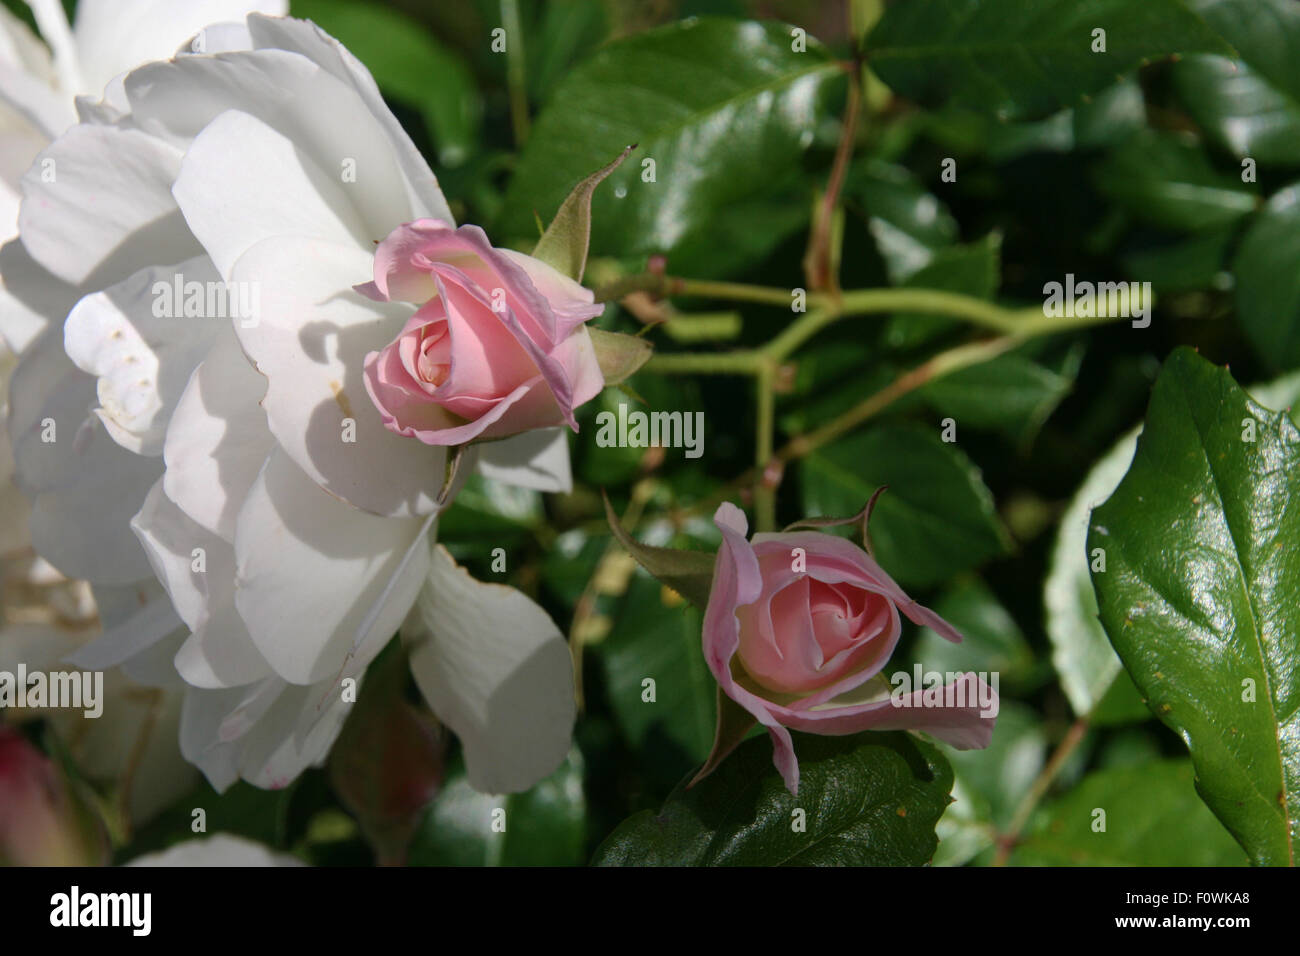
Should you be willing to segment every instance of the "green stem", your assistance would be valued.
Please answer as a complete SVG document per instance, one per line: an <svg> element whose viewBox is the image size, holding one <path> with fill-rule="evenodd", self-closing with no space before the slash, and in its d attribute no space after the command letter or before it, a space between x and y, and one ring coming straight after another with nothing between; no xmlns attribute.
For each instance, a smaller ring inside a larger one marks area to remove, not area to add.
<svg viewBox="0 0 1300 956"><path fill-rule="evenodd" d="M794 438L777 453L777 460L784 463L807 454L831 442L855 428L904 395L926 384L960 369L985 362L1005 352L1021 342L1021 338L1008 336L953 348L937 355L921 365L901 375L885 387L811 432Z"/></svg>
<svg viewBox="0 0 1300 956"><path fill-rule="evenodd" d="M792 323L782 332L762 346L762 351L775 361L783 360L818 331L841 317L841 313L833 309L817 309L803 315Z"/></svg>
<svg viewBox="0 0 1300 956"><path fill-rule="evenodd" d="M849 89L839 142L825 193L818 202L803 264L805 280L811 289L828 292L833 296L839 296L839 269L843 240L842 215L839 200L853 151L860 109L861 91L858 76L858 64L854 63L848 71Z"/></svg>
<svg viewBox="0 0 1300 956"><path fill-rule="evenodd" d="M670 374L746 375L754 377L757 396L757 430L754 467L733 484L753 489L757 529L763 531L775 528L775 490L765 473L769 467L800 457L850 431L908 392L958 369L986 361L1033 337L1106 322L1110 317L1047 316L1040 307L1009 309L981 299L941 290L919 289L871 289L848 292L836 297L814 292L806 297L811 308L762 347L734 352L655 354L645 366L648 371ZM833 322L849 316L900 312L947 315L1003 334L998 338L957 347L938 354L818 429L794 439L773 456L774 401L773 386L776 368L804 343ZM682 279L649 273L622 279L603 288L595 295L598 301L617 299L639 290L658 295L693 295L789 306L795 299L786 290L741 284Z"/></svg>
<svg viewBox="0 0 1300 956"><path fill-rule="evenodd" d="M731 352L705 353L682 352L678 353L654 354L645 365L645 370L665 374L688 374L759 375L768 362L759 351L746 350Z"/></svg>
<svg viewBox="0 0 1300 956"><path fill-rule="evenodd" d="M674 291L669 293L707 298L727 299L789 307L794 299L793 290L758 286L741 283L674 278L670 280Z"/></svg>
<svg viewBox="0 0 1300 956"><path fill-rule="evenodd" d="M941 290L896 288L858 290L842 293L838 299L822 293L809 293L805 301L810 309L759 350L771 359L781 361L826 326L848 316L902 312L944 315L1002 334L1041 335L1106 323L1115 316L1046 316L1039 306L1011 309L971 296ZM753 302L788 307L794 302L792 290L733 283L696 280L645 273L619 280L597 291L597 301L609 301L639 290L662 296L680 295ZM754 367L746 360L745 369Z"/></svg>
<svg viewBox="0 0 1300 956"><path fill-rule="evenodd" d="M521 148L527 139L530 131L524 60L524 42L517 0L501 0L502 21L506 32L507 80L512 128L516 146Z"/></svg>
<svg viewBox="0 0 1300 956"><path fill-rule="evenodd" d="M908 393L960 369L986 361L1014 347L1023 341L1022 337L1008 336L986 341L959 346L936 355L921 365L898 376L891 383L812 432L792 439L773 454L764 465L773 460L783 465L814 451L860 425ZM754 487L761 479L762 468L753 467L715 494L692 505L691 511L708 511L740 490Z"/></svg>
<svg viewBox="0 0 1300 956"><path fill-rule="evenodd" d="M440 508L446 506L452 497L455 480L462 462L462 457L466 446L461 445L447 447L443 483L437 498L437 504Z"/></svg>
<svg viewBox="0 0 1300 956"><path fill-rule="evenodd" d="M844 293L838 306L826 305L809 312L765 345L761 350L777 361L782 360L822 329L842 318L858 315L887 314L898 312L933 313L967 321L974 325L1004 334L1042 335L1107 322L1111 317L1046 316L1040 307L1010 309L973 297L937 290L915 289L872 289ZM810 302L822 304L822 296L810 297Z"/></svg>

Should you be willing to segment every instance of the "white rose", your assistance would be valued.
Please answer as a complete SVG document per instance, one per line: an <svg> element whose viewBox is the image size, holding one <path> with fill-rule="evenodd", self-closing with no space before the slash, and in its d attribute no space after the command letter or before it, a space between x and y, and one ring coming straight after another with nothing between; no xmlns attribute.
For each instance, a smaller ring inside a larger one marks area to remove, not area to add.
<svg viewBox="0 0 1300 956"><path fill-rule="evenodd" d="M35 496L31 531L41 553L94 582L125 583L153 569L189 634L173 658L188 690L182 720L181 747L219 789L241 776L260 786L279 787L325 756L347 712L340 682L357 677L398 627L413 644L412 669L432 708L463 740L470 783L492 792L523 790L558 766L567 752L574 713L569 659L563 637L544 611L517 591L474 581L429 541L446 471L445 451L388 432L361 385L363 356L391 341L403 322L401 307L369 301L351 289L372 275L374 242L413 218L452 219L436 179L384 104L370 75L341 45L307 22L250 16L246 28L209 36L205 52L135 69L42 154L60 169L55 183L28 171L20 220L22 244L40 268L87 293L59 327L36 342L14 376L14 438L18 480ZM569 486L566 437L551 429L467 451L459 467L542 491ZM155 313L160 294L179 274L183 282L222 283L255 291L258 311L217 320ZM81 666L112 666L167 643L171 621L130 620L75 656ZM37 272L0 256L0 268L11 287ZM39 423L56 419L60 441L40 443Z"/></svg>
<svg viewBox="0 0 1300 956"><path fill-rule="evenodd" d="M171 54L207 23L241 21L249 12L284 13L285 1L209 0L196 3L159 3L154 0L80 0L75 25L69 26L59 0L30 0L41 36L4 8L0 8L0 238L16 234L21 176L51 140L77 121L76 97L87 94L97 101L106 85L134 66ZM30 503L15 481L13 456L6 433L0 435L0 574L7 598L0 612L0 669L14 671L18 663L43 672L67 670L60 658L93 639L100 623L111 628L130 612L150 604L173 619L167 596L151 577L119 587L90 588L83 582L66 580L41 559L33 559L28 527ZM177 742L182 686L177 675L142 658L104 675L103 715L91 720L74 708L44 712L87 777L114 786L132 820L144 820L193 786L194 774L181 758ZM34 265L15 238L0 253L6 263L22 261L22 280L17 291L0 284L0 419L8 419L9 378L18 357L52 320L59 323L80 293ZM19 720L28 713L16 710L11 716Z"/></svg>
<svg viewBox="0 0 1300 956"><path fill-rule="evenodd" d="M251 12L281 15L287 12L286 0L193 0L172 3L155 0L79 0L75 24L69 25L60 0L28 0L45 43L17 17L0 7L0 237L14 234L20 196L19 178L42 148L77 120L74 98L86 94L97 100L110 82L137 65L167 57L207 25L241 21Z"/></svg>

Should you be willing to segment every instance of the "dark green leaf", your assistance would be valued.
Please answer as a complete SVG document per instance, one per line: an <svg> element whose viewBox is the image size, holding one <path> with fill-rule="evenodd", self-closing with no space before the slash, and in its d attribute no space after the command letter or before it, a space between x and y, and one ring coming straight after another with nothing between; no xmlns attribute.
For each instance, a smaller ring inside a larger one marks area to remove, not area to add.
<svg viewBox="0 0 1300 956"><path fill-rule="evenodd" d="M776 195L755 197L732 203L714 212L707 221L701 221L675 245L673 252L674 272L692 277L714 278L751 272L776 252L779 246L808 225L810 210L808 198L811 188L797 180L777 189Z"/></svg>
<svg viewBox="0 0 1300 956"><path fill-rule="evenodd" d="M540 19L535 33L529 32L526 65L527 79L532 100L543 102L548 99L552 90L583 56L598 45L610 33L605 4L597 3L552 3L539 5Z"/></svg>
<svg viewBox="0 0 1300 956"><path fill-rule="evenodd" d="M581 529L573 529L558 536L551 549L551 559L542 564L542 580L550 591L567 607L572 607L585 591L604 554L608 539L602 534L589 534Z"/></svg>
<svg viewBox="0 0 1300 956"><path fill-rule="evenodd" d="M794 733L801 774L799 798L791 797L772 764L770 742L765 735L745 742L703 782L688 790L680 784L657 815L647 810L626 820L599 847L594 865L759 866L794 865L922 865L933 856L937 842L933 829L948 802L953 773L940 753L928 744L902 733L872 733L843 737L816 737ZM804 811L806 829L798 833L796 809Z"/></svg>
<svg viewBox="0 0 1300 956"><path fill-rule="evenodd" d="M702 647L702 615L644 575L636 573L615 615L609 636L596 646L607 680L606 693L618 723L632 745L644 756L652 748L672 750L673 754L655 754L673 765L666 786L686 767L704 760L712 744L715 725L715 681L705 662ZM653 680L654 699L649 701L646 680Z"/></svg>
<svg viewBox="0 0 1300 956"><path fill-rule="evenodd" d="M1009 544L978 469L953 445L940 440L937 423L933 430L917 426L885 425L851 436L807 456L801 467L804 512L813 516L855 513L881 484L891 487L881 498L873 516L871 531L876 557L884 568L904 585L932 585L1004 552Z"/></svg>
<svg viewBox="0 0 1300 956"><path fill-rule="evenodd" d="M1023 633L1006 609L988 587L978 580L968 580L944 593L931 607L937 614L957 628L965 640L956 645L924 627L911 656L927 670L960 673L968 671L999 673L1000 680L1014 684L1026 682L1033 674L1034 656ZM999 723L998 734L1003 731Z"/></svg>
<svg viewBox="0 0 1300 956"><path fill-rule="evenodd" d="M1226 269L1227 259L1233 241L1239 230L1236 222L1182 236L1172 242L1135 249L1122 257L1128 274L1150 282L1156 297L1168 293L1208 289L1222 289L1228 287L1232 280Z"/></svg>
<svg viewBox="0 0 1300 956"><path fill-rule="evenodd" d="M1013 864L1043 866L1102 866L1125 865L1150 866L1239 866L1247 863L1241 849L1196 796L1190 760L1169 760L1124 766L1094 772L1062 798L1041 809L1011 858Z"/></svg>
<svg viewBox="0 0 1300 956"><path fill-rule="evenodd" d="M1116 145L1144 127L1146 123L1145 104L1140 85L1131 78L1125 78L1104 90L1092 100L1054 114L1046 119L1028 122L1008 123L989 118L985 120L988 155L995 162L1006 162L1034 152L1070 152L1076 149L1093 149Z"/></svg>
<svg viewBox="0 0 1300 956"><path fill-rule="evenodd" d="M841 71L822 48L811 41L806 52L793 52L790 29L781 25L706 18L681 22L613 41L564 78L535 125L509 190L499 234L528 235L534 211L549 216L577 181L631 143L639 143L638 158L610 176L608 197L597 202L593 210L593 245L603 255L670 251L691 233L707 228L712 218L732 204L773 191L813 139L819 90ZM649 181L648 161L653 159L654 181Z"/></svg>
<svg viewBox="0 0 1300 956"><path fill-rule="evenodd" d="M1222 370L1182 347L1168 358L1155 387L1133 464L1111 499L1093 512L1088 547L1105 549L1106 571L1092 575L1106 631L1155 714L1188 744L1202 797L1258 864L1293 864L1300 827L1300 753L1293 744L1300 727L1300 548L1300 432L1288 417L1259 406Z"/></svg>
<svg viewBox="0 0 1300 956"><path fill-rule="evenodd" d="M1300 104L1273 86L1246 62L1215 56L1194 56L1177 66L1174 74L1180 94L1190 113L1222 146L1236 155L1265 163L1295 164L1300 161Z"/></svg>
<svg viewBox="0 0 1300 956"><path fill-rule="evenodd" d="M1135 767L1153 763L1162 759L1161 748L1162 741L1167 735L1150 725L1142 727L1124 728L1116 731L1097 752L1095 762L1098 769L1105 769L1123 766Z"/></svg>
<svg viewBox="0 0 1300 956"><path fill-rule="evenodd" d="M475 568L475 574L488 573L494 550L499 547L511 554L524 553L541 530L544 520L541 494L536 491L485 478L478 474L471 474L456 496L451 506L438 517L437 535L460 564Z"/></svg>
<svg viewBox="0 0 1300 956"><path fill-rule="evenodd" d="M1172 75L1183 102L1195 120L1223 146L1238 156L1254 158L1258 163L1300 164L1300 7L1291 0L1192 0L1191 6L1234 47L1239 58L1208 55L1188 57L1173 68Z"/></svg>
<svg viewBox="0 0 1300 956"><path fill-rule="evenodd" d="M1300 184L1294 184L1274 195L1243 236L1231 266L1236 280L1235 300L1239 319L1247 337L1264 360L1275 367L1292 368L1300 364Z"/></svg>
<svg viewBox="0 0 1300 956"><path fill-rule="evenodd" d="M945 206L921 185L909 171L902 167L872 160L856 168L846 190L868 220L868 225L892 282L901 283L931 262L937 250L952 245L958 236L957 223Z"/></svg>
<svg viewBox="0 0 1300 956"><path fill-rule="evenodd" d="M1114 145L1140 130L1146 123L1146 108L1141 86L1131 75L1104 90L1091 101L1081 104L1072 111L1073 147L1078 148L1098 148Z"/></svg>
<svg viewBox="0 0 1300 956"><path fill-rule="evenodd" d="M1097 171L1096 180L1098 188L1115 202L1142 219L1158 226L1178 230L1197 230L1231 223L1254 210L1257 204L1253 185L1242 183L1241 176L1216 170L1195 141L1177 134L1149 132L1132 139L1115 149Z"/></svg>
<svg viewBox="0 0 1300 956"><path fill-rule="evenodd" d="M1044 362L1034 360L1029 351L1012 352L944 376L924 386L920 392L941 415L951 417L963 425L996 430L1022 445L1030 442L1060 402L1073 390L1082 356L1082 346L1065 350L1056 361Z"/></svg>
<svg viewBox="0 0 1300 956"><path fill-rule="evenodd" d="M1116 77L1146 62L1178 53L1230 53L1232 49L1180 0L1038 0L911 0L892 4L866 41L871 66L896 92L927 103L952 102L1012 119L1038 117L1076 104L1113 83ZM1093 52L1095 29L1105 29L1106 52Z"/></svg>

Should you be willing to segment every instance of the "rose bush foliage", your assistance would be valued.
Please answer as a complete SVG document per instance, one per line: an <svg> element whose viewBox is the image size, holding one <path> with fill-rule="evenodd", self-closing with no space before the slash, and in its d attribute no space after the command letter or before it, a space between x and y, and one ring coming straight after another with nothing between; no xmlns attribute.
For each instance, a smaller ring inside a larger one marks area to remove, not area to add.
<svg viewBox="0 0 1300 956"><path fill-rule="evenodd" d="M1293 863L1300 796L1296 783L1293 469L1299 246L1294 237L1300 121L1293 113L1300 19L1291 1L1160 0L729 4L726 15L695 16L697 5L465 3L449 9L349 0L122 2L5 1L0 10L0 367L7 438L0 450L0 857L17 862L649 864ZM105 671L104 719L8 702L5 673ZM1050 288L1121 288L1050 309ZM209 813L213 834L193 839L191 808ZM1110 814L1101 832L1080 822L1098 805ZM684 423L705 422L684 455Z"/></svg>

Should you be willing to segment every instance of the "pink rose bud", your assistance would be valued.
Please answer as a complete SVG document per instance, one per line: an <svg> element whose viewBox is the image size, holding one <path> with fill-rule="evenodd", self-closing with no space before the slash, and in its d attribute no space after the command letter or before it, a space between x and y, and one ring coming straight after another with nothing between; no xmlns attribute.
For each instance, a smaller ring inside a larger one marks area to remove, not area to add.
<svg viewBox="0 0 1300 956"><path fill-rule="evenodd" d="M494 249L481 229L468 225L454 229L441 221L425 219L399 226L379 245L375 255L375 280L355 288L376 301L402 301L418 306L394 342L366 357L364 382L388 429L431 445L450 445L505 437L533 429L566 424L577 430L573 410L598 394L604 382L585 322L603 312L590 291L538 259L506 249Z"/></svg>
<svg viewBox="0 0 1300 956"><path fill-rule="evenodd" d="M824 735L845 735L867 730L920 729L959 749L983 748L990 740L997 711L997 693L972 672L936 692L919 689L906 695L865 693L867 683L884 669L900 637L900 614L956 643L962 638L949 623L908 597L865 551L840 536L814 531L760 534L747 541L747 522L741 510L725 502L714 515L723 536L703 625L704 652L709 667L725 693L768 729L774 748L774 761L792 795L797 792L799 772L789 729ZM705 772L722 756L717 746Z"/></svg>
<svg viewBox="0 0 1300 956"><path fill-rule="evenodd" d="M0 725L0 865L38 866L97 865L107 862L108 842L99 821L72 795L70 785L53 763L34 747L16 730Z"/></svg>

